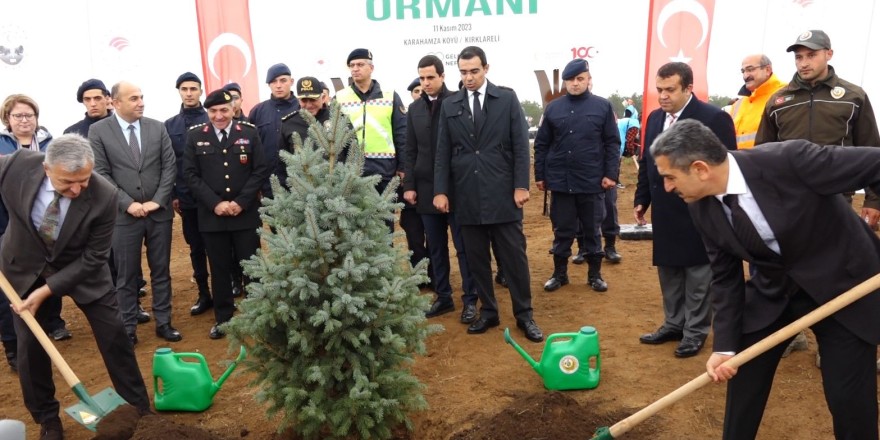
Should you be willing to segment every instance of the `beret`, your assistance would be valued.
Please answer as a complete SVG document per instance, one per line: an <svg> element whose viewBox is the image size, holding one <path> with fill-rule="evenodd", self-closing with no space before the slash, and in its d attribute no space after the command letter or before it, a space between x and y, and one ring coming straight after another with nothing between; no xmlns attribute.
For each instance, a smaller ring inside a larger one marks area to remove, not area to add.
<svg viewBox="0 0 880 440"><path fill-rule="evenodd" d="M186 72L177 77L175 88L179 89L182 83L188 81L198 82L201 86L202 83L198 76L191 72Z"/></svg>
<svg viewBox="0 0 880 440"><path fill-rule="evenodd" d="M207 97L204 102L204 107L209 108L213 106L231 103L232 99L231 95L225 90L221 88L210 93Z"/></svg>
<svg viewBox="0 0 880 440"><path fill-rule="evenodd" d="M368 49L362 48L357 48L352 51L349 55L345 64L349 64L352 60L357 59L363 59L372 60L373 58L372 53Z"/></svg>
<svg viewBox="0 0 880 440"><path fill-rule="evenodd" d="M83 96L86 91L96 89L101 90L105 96L109 96L110 94L104 83L100 80L92 78L85 81L80 85L77 91L77 100L79 103L83 103Z"/></svg>
<svg viewBox="0 0 880 440"><path fill-rule="evenodd" d="M407 88L408 91L412 92L415 88L420 86L421 85L420 80L418 77L411 82Z"/></svg>
<svg viewBox="0 0 880 440"><path fill-rule="evenodd" d="M272 66L268 69L266 81L267 84L271 82L278 77L284 75L291 75L291 71L287 65L283 63L279 63Z"/></svg>
<svg viewBox="0 0 880 440"><path fill-rule="evenodd" d="M227 84L223 87L223 90L230 91L237 91L240 95L241 93L241 88L238 83L232 82Z"/></svg>
<svg viewBox="0 0 880 440"><path fill-rule="evenodd" d="M571 79L581 73L589 71L589 67L587 61L584 59L574 59L567 64L564 69L562 73L562 79L567 80Z"/></svg>

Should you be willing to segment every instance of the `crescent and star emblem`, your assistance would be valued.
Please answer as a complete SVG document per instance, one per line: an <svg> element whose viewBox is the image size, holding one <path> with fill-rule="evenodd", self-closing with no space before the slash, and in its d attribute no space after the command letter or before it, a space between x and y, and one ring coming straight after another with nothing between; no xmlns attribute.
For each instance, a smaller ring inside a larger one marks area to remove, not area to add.
<svg viewBox="0 0 880 440"><path fill-rule="evenodd" d="M245 58L245 68L242 77L246 76L251 68L252 62L251 50L248 44L243 38L236 34L227 32L219 35L213 39L208 48L207 55L209 62L209 68L213 76L219 80L222 80L217 73L214 65L214 61L217 54L224 46L231 46L239 50Z"/></svg>
<svg viewBox="0 0 880 440"><path fill-rule="evenodd" d="M698 48L705 42L708 35L709 21L710 20L706 10L700 2L696 0L672 0L661 10L658 16L658 22L657 35L660 42L664 47L668 47L664 38L664 28L668 20L675 15L681 13L687 13L692 15L700 22L701 30L701 37L699 42L695 48ZM678 54L674 57L670 57L670 61L686 62L692 60L684 54L683 49L680 48Z"/></svg>

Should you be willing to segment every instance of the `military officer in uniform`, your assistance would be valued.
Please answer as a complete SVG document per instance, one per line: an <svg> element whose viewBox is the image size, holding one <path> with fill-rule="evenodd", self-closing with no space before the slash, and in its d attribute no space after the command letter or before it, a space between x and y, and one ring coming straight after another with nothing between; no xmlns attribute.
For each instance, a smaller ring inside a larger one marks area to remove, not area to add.
<svg viewBox="0 0 880 440"><path fill-rule="evenodd" d="M188 132L184 155L184 175L198 207L198 224L205 243L211 272L215 274L231 273L240 260L250 258L261 245L257 230L262 224L258 213L260 188L270 173L256 128L249 122L234 120L232 97L227 91L220 89L209 94L204 104L211 122L192 127ZM232 287L226 277L211 277L216 324L211 328L209 335L211 339L221 339L226 335L219 325L231 320L234 310Z"/></svg>

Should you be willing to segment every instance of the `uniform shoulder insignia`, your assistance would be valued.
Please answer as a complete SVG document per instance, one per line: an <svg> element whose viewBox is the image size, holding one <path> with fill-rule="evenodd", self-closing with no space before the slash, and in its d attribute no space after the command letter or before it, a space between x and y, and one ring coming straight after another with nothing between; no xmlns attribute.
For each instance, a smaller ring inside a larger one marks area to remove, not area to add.
<svg viewBox="0 0 880 440"><path fill-rule="evenodd" d="M207 123L201 123L192 126L188 128L188 130L192 130L203 126L207 125Z"/></svg>
<svg viewBox="0 0 880 440"><path fill-rule="evenodd" d="M253 124L247 121L238 121L238 124L248 126L252 128L256 128L257 127Z"/></svg>
<svg viewBox="0 0 880 440"><path fill-rule="evenodd" d="M297 110L286 115L281 118L282 121L286 121L286 120L291 118L295 115L298 114L299 110Z"/></svg>

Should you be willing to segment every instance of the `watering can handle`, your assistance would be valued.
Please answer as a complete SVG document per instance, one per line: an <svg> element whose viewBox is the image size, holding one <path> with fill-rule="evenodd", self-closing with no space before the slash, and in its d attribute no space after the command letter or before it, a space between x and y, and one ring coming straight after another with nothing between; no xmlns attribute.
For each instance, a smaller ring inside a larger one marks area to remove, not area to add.
<svg viewBox="0 0 880 440"><path fill-rule="evenodd" d="M22 318L49 356L70 387L73 388L80 384L81 382L55 347L33 315L28 311L23 311L19 316ZM0 271L0 286L11 303L17 306L21 305L22 301L3 273Z"/></svg>
<svg viewBox="0 0 880 440"><path fill-rule="evenodd" d="M550 344L555 340L561 338L568 338L572 339L578 335L578 333L556 333L558 334L553 334L548 336L546 340L545 345L549 345Z"/></svg>

